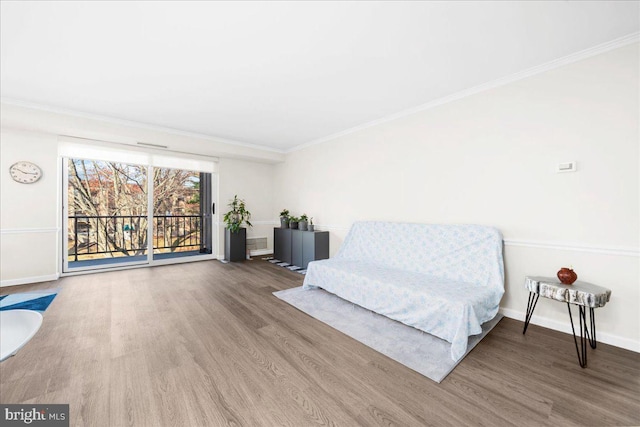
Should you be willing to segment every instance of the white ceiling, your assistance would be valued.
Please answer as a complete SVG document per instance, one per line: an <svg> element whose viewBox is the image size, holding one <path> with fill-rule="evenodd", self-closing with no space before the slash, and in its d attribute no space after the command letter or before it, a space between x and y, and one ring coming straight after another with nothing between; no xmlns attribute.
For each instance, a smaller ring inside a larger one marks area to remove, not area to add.
<svg viewBox="0 0 640 427"><path fill-rule="evenodd" d="M286 150L388 116L639 31L640 15L639 2L590 1L508 2L38 2L1 2L1 95L3 99L104 116Z"/></svg>

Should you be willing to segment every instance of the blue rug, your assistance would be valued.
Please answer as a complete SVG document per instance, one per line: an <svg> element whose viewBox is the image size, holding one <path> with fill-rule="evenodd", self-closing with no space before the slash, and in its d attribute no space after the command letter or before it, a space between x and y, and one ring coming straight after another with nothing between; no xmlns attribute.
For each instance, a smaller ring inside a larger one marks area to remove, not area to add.
<svg viewBox="0 0 640 427"><path fill-rule="evenodd" d="M6 295L0 295L0 311L19 309L32 310L40 312L44 312L56 296L58 292L58 289L54 290L26 292Z"/></svg>

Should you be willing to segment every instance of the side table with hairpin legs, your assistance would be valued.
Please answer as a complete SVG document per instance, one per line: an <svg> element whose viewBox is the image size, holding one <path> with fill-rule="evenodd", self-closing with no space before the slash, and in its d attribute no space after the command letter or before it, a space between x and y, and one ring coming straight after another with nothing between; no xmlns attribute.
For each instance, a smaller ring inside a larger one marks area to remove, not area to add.
<svg viewBox="0 0 640 427"><path fill-rule="evenodd" d="M579 363L582 368L587 367L587 341L594 350L596 346L596 330L594 309L603 306L610 300L611 290L589 283L577 281L571 285L562 284L556 278L542 277L527 277L525 279L525 287L529 292L529 296L523 333L525 334L537 303L540 296L554 300L567 303L571 325ZM580 330L580 347L577 339L571 309L571 304L578 305ZM586 313L588 307L590 321L588 324Z"/></svg>

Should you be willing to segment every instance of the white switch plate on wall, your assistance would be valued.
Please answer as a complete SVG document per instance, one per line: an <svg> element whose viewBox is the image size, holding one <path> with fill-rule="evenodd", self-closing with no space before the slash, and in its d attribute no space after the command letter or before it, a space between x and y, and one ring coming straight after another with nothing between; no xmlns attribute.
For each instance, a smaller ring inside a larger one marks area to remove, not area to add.
<svg viewBox="0 0 640 427"><path fill-rule="evenodd" d="M568 162L562 162L557 164L556 171L557 173L572 172L576 172L577 168L577 164L576 161L572 161Z"/></svg>

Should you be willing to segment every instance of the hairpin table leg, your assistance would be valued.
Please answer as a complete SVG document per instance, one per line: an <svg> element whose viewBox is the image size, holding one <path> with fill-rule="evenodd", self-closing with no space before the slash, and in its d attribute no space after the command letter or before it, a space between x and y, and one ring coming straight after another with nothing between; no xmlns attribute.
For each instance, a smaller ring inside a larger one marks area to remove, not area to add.
<svg viewBox="0 0 640 427"><path fill-rule="evenodd" d="M579 312L580 342L580 347L578 344L571 309L571 305L567 303L572 329L574 340L580 366L584 369L587 365L587 342L592 348L596 349L596 333L594 312L594 308L589 308L590 323L588 325L586 318L586 307L582 305L578 306Z"/></svg>
<svg viewBox="0 0 640 427"><path fill-rule="evenodd" d="M597 344L596 339L596 328L595 323L594 308L589 307L590 319L590 332L591 336L587 335L589 337L589 341L590 345L593 349L595 349Z"/></svg>
<svg viewBox="0 0 640 427"><path fill-rule="evenodd" d="M538 293L530 292L529 295L527 308L524 325L523 334L527 333L526 332L532 316L536 305L539 298L539 294Z"/></svg>

